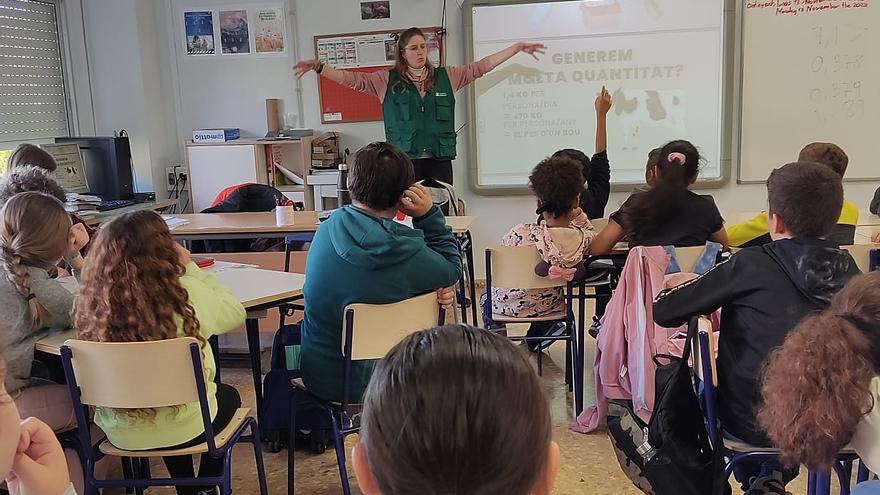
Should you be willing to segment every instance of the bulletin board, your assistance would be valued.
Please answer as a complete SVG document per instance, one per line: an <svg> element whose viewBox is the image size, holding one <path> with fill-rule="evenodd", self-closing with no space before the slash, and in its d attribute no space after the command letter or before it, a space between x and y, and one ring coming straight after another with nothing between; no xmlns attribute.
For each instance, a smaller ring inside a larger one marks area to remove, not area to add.
<svg viewBox="0 0 880 495"><path fill-rule="evenodd" d="M314 45L318 60L334 68L359 72L375 72L393 67L396 53L397 36L401 30L382 30L365 32L314 36ZM343 86L326 78L318 77L318 87L322 124L375 121L382 121L382 109L380 100L372 95L361 93ZM420 28L425 34L428 47L428 59L433 66L442 66L443 58L441 27Z"/></svg>

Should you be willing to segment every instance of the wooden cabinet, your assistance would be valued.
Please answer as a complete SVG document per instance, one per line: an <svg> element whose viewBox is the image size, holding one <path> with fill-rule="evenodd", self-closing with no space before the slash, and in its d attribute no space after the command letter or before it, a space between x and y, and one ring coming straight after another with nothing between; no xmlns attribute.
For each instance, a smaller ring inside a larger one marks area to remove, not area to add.
<svg viewBox="0 0 880 495"><path fill-rule="evenodd" d="M218 193L227 187L243 183L256 183L272 185L276 187L292 200L303 202L306 209L311 209L314 204L312 189L308 184L308 173L311 163L311 137L294 140L270 141L242 139L221 143L195 143L188 141L184 143L186 166L188 176L187 189L190 195L193 212L199 212L210 206ZM274 164L278 164L293 172L302 179L303 184L291 184L281 177L276 183L276 172Z"/></svg>

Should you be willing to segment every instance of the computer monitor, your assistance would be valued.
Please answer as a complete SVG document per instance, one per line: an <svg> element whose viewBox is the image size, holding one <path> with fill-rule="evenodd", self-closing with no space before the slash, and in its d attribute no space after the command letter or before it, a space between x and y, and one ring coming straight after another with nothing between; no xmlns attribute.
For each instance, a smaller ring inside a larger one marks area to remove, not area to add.
<svg viewBox="0 0 880 495"><path fill-rule="evenodd" d="M56 144L78 144L91 194L100 196L103 200L130 200L133 196L133 182L130 143L127 136L121 137L77 137L55 138Z"/></svg>
<svg viewBox="0 0 880 495"><path fill-rule="evenodd" d="M74 143L72 144L50 144L42 146L44 150L48 152L53 157L57 164L57 168L54 173L54 178L65 191L71 193L86 193L90 192L87 174L84 167L81 153L78 145Z"/></svg>

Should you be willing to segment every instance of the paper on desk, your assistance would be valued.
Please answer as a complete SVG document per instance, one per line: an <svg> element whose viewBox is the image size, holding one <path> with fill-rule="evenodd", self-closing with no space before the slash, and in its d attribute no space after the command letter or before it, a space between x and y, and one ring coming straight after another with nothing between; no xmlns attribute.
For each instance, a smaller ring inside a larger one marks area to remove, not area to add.
<svg viewBox="0 0 880 495"><path fill-rule="evenodd" d="M239 263L227 262L217 260L214 264L210 266L205 268L204 271L212 273L219 273L231 270L251 268L259 268L259 265L251 264Z"/></svg>
<svg viewBox="0 0 880 495"><path fill-rule="evenodd" d="M189 223L189 221L183 219L168 215L163 215L162 217L165 221L169 229L173 229L182 225Z"/></svg>

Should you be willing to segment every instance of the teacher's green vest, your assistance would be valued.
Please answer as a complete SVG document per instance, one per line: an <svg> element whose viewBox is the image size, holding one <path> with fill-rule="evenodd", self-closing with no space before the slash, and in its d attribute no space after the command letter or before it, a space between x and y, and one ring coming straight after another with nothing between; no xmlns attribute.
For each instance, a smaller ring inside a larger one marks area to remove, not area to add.
<svg viewBox="0 0 880 495"><path fill-rule="evenodd" d="M435 78L433 88L422 97L415 86L402 82L396 71L390 71L387 89L383 102L383 112L387 142L400 148L412 158L419 158L425 150L438 159L454 159L456 155L456 135L454 127L454 111L455 99L451 84L444 68L435 68L434 73Z"/></svg>

